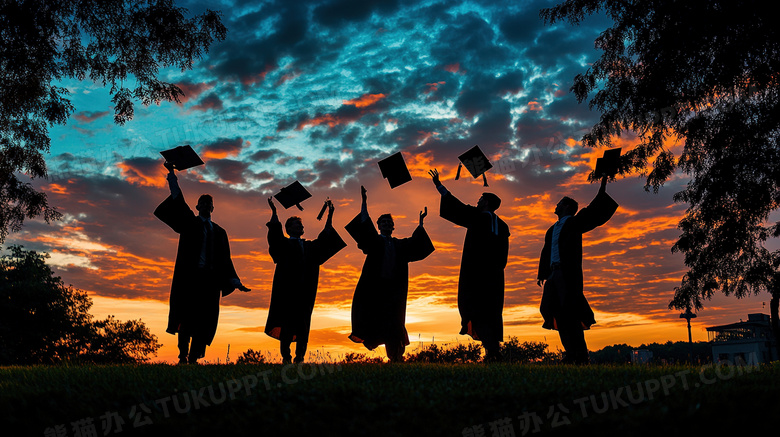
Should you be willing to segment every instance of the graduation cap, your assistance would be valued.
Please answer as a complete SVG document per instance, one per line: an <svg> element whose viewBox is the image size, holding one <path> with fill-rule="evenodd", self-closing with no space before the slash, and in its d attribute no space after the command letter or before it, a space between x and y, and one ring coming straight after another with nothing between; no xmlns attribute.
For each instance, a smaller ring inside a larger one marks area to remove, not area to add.
<svg viewBox="0 0 780 437"><path fill-rule="evenodd" d="M160 152L166 161L172 164L175 169L180 171L205 164L189 144L171 149Z"/></svg>
<svg viewBox="0 0 780 437"><path fill-rule="evenodd" d="M599 179L605 176L611 177L617 174L619 165L621 148L612 149L606 150L602 158L597 158L596 167L594 171L594 177Z"/></svg>
<svg viewBox="0 0 780 437"><path fill-rule="evenodd" d="M382 174L383 178L388 179L391 189L401 185L412 180L411 175L406 165L401 152L398 152L378 162L379 167Z"/></svg>
<svg viewBox="0 0 780 437"><path fill-rule="evenodd" d="M345 228L351 237L356 241L362 241L361 237L365 232L374 236L377 232L375 227L371 220L366 220L364 223L362 220L361 214L357 214L345 227Z"/></svg>
<svg viewBox="0 0 780 437"><path fill-rule="evenodd" d="M475 146L459 156L459 163L456 175L455 180L459 179L462 166L465 166L471 175L475 178L482 176L484 185L486 188L488 186L485 174L486 171L493 167L486 156L476 144Z"/></svg>
<svg viewBox="0 0 780 437"><path fill-rule="evenodd" d="M313 196L297 181L295 182L286 187L284 187L274 196L282 205L286 209L287 209L294 205L301 211L304 209L299 205L302 201Z"/></svg>

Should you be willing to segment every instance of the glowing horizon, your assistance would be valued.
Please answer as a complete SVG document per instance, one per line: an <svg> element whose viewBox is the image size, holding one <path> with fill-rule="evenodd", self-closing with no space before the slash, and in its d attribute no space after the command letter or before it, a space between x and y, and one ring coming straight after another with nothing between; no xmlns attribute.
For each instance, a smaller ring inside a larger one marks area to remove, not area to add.
<svg viewBox="0 0 780 437"><path fill-rule="evenodd" d="M223 16L229 39L216 45L191 71L166 70L160 75L186 92L181 102L136 108L135 119L120 127L112 123L109 93L101 84L64 80L77 111L65 125L50 128L49 180L31 180L63 214L63 219L50 225L34 219L4 242L51 254L48 262L65 283L88 292L94 303L92 314L99 319L112 313L122 320L141 318L164 345L156 360L173 361L177 353L174 337L164 332L168 297L178 236L151 213L168 194L160 150L190 143L206 164L177 175L191 208L200 193L210 192L215 198L214 220L228 232L235 267L250 293L235 292L223 299L219 328L206 360L225 359L228 343L233 361L249 347L278 353L278 342L263 334L274 266L268 254L265 224L271 216L265 199L297 179L313 194L302 210L279 210L282 220L294 214L303 218L306 239L315 237L324 224L314 217L327 196L335 203L334 226L349 245L321 268L309 350L337 354L368 351L347 339L352 295L364 258L343 227L359 211L360 185L366 185L371 217L390 211L396 219L395 236L409 236L417 224L418 212L427 206L426 227L437 250L424 261L410 264L407 328L411 341L461 342L456 297L459 264L465 231L438 217L439 196L426 173L431 167L440 170L443 184L465 203L475 204L482 191L494 192L504 200L498 213L510 227L510 255L505 274L504 340L516 335L522 341L545 341L553 349L560 348L557 332L542 330L536 272L545 230L555 221L554 205L565 194L587 205L599 188L585 179L603 150L584 149L578 140L600 117L568 92L572 79L598 57L592 42L609 20L596 14L577 25L543 26L537 11L554 3L542 0L515 2L376 2L354 11L315 2L224 3ZM688 181L677 172L656 195L644 191L642 175L623 176L606 189L621 206L608 224L584 235L585 294L596 312L597 323L585 336L591 351L616 343L638 344L688 339L684 321L667 305L686 270L682 256L669 251L679 235L677 224L687 206L671 199ZM693 340L707 338L703 327L734 322L762 309L762 295L739 300L720 295L709 301L694 324ZM490 188L464 174L454 182L458 156L477 143L495 166L487 175ZM379 173L377 161L400 150L414 180L392 190ZM197 15L211 3L194 0L176 2ZM629 151L638 140L629 133L615 140L615 146ZM666 147L677 152L682 141L669 139Z"/></svg>

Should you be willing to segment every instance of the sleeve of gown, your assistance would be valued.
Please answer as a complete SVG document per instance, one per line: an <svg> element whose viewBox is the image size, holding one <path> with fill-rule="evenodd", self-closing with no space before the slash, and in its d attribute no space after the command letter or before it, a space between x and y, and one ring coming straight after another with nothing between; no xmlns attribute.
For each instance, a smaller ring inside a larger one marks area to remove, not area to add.
<svg viewBox="0 0 780 437"><path fill-rule="evenodd" d="M589 205L582 209L575 215L577 227L581 233L586 233L606 223L612 216L618 208L618 204L605 192L599 192Z"/></svg>
<svg viewBox="0 0 780 437"><path fill-rule="evenodd" d="M498 237L498 247L497 254L498 259L496 260L497 264L502 266L502 269L506 267L508 261L509 245L509 230L507 225L503 221L499 221L500 233Z"/></svg>
<svg viewBox="0 0 780 437"><path fill-rule="evenodd" d="M275 263L278 263L284 256L284 240L285 238L282 231L282 225L280 221L276 220L277 221L270 221L265 225L268 227L267 242L268 240L269 253Z"/></svg>
<svg viewBox="0 0 780 437"><path fill-rule="evenodd" d="M479 213L476 207L464 204L449 192L441 197L440 208L440 216L445 219L459 226L468 227L472 224L477 217Z"/></svg>
<svg viewBox="0 0 780 437"><path fill-rule="evenodd" d="M413 233L412 236L406 239L407 252L406 257L409 262L419 261L424 259L432 253L433 253L435 249L431 240L424 227L418 226Z"/></svg>
<svg viewBox="0 0 780 437"><path fill-rule="evenodd" d="M179 195L175 197L169 196L154 210L154 215L178 233L184 231L186 224L190 222L196 216L186 203L183 195Z"/></svg>
<svg viewBox="0 0 780 437"><path fill-rule="evenodd" d="M232 293L236 289L237 283L240 284L240 279L238 276L232 261L232 256L230 255L229 240L226 232L225 234L224 241L227 258L226 258L223 272L224 276L222 279L222 297L226 296Z"/></svg>
<svg viewBox="0 0 780 437"><path fill-rule="evenodd" d="M552 230L553 229L549 228L545 235L545 242L542 250L540 256L539 262L537 280L545 280L551 275L550 262L551 250L550 245Z"/></svg>
<svg viewBox="0 0 780 437"><path fill-rule="evenodd" d="M322 265L347 245L344 241L332 226L326 225L324 229L321 231L316 240L313 241L313 247L317 254L318 264Z"/></svg>

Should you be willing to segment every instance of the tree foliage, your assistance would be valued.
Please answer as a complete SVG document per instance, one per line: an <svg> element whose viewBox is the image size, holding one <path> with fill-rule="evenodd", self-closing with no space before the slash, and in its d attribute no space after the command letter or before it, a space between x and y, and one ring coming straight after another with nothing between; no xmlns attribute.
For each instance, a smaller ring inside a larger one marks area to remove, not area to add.
<svg viewBox="0 0 780 437"><path fill-rule="evenodd" d="M626 344L618 344L607 346L597 351L590 352L590 362L594 364L622 364L631 363L631 358L633 350L638 349L644 349L648 350L653 354L650 363L655 364L668 364L688 362L697 363L708 363L712 361L712 346L709 342L701 341L690 343L686 341L682 341L674 342L668 341L665 343L655 343L643 344L638 347L633 347Z"/></svg>
<svg viewBox="0 0 780 437"><path fill-rule="evenodd" d="M156 338L140 320L121 322L110 316L106 319L95 321L89 313L92 303L86 292L64 285L60 277L56 277L45 262L49 255L25 250L20 246L12 246L9 253L0 257L0 364L21 364L54 363L65 361L84 361L104 363L135 363L144 361L155 355L160 346Z"/></svg>
<svg viewBox="0 0 780 437"><path fill-rule="evenodd" d="M25 219L42 216L47 222L61 217L55 208L48 205L46 195L19 179L20 172L34 179L48 177L44 154L50 149L49 126L65 123L74 110L67 89L61 86L61 81L68 78L87 80L109 87L114 107L114 120L119 126L132 119L136 100L146 105L163 101L178 101L183 92L176 86L158 79L158 68L177 67L183 71L191 68L215 40L223 40L227 32L218 13L210 10L200 16L186 18L187 10L176 6L169 0L0 0L0 141L0 243L10 232L19 231Z"/></svg>
<svg viewBox="0 0 780 437"><path fill-rule="evenodd" d="M775 301L780 295L778 276L780 253L767 250L766 240L780 235L780 226L768 223L770 214L780 206L780 149L778 143L780 104L778 82L780 78L780 32L764 1L570 0L540 13L549 25L563 20L576 25L587 15L602 12L613 20L613 25L601 33L594 45L603 52L587 71L576 76L571 89L581 103L591 95L590 106L601 112L600 120L582 139L590 147L610 146L612 139L627 130L635 132L640 143L624 155L620 173L645 172L647 189L656 190L679 168L692 178L685 189L675 195L675 200L690 205L679 225L682 233L672 250L682 252L689 269L669 306L676 309L698 308L717 291L738 297L770 290ZM683 145L678 157L671 149L670 143ZM772 316L777 324L777 306L775 302Z"/></svg>

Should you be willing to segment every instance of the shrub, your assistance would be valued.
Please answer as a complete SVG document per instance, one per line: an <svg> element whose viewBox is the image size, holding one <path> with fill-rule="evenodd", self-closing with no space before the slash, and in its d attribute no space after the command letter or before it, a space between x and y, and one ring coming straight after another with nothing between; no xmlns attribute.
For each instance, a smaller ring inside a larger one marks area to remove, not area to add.
<svg viewBox="0 0 780 437"><path fill-rule="evenodd" d="M380 357L368 357L367 355L360 353L354 353L350 352L350 353L345 354L344 359L340 362L347 363L381 363L385 361Z"/></svg>
<svg viewBox="0 0 780 437"><path fill-rule="evenodd" d="M268 363L265 356L262 352L258 351L254 351L253 349L249 349L243 353L237 358L236 364L259 364Z"/></svg>
<svg viewBox="0 0 780 437"><path fill-rule="evenodd" d="M517 337L510 336L509 341L505 342L501 345L501 352L505 362L516 363L549 362L558 360L560 354L553 352L547 352L548 344L541 342L525 342L521 343Z"/></svg>
<svg viewBox="0 0 780 437"><path fill-rule="evenodd" d="M472 343L462 344L460 343L455 346L448 348L442 348L435 344L430 345L422 348L419 352L410 354L404 360L410 362L443 363L474 363L479 362L482 354L482 346L477 343Z"/></svg>

